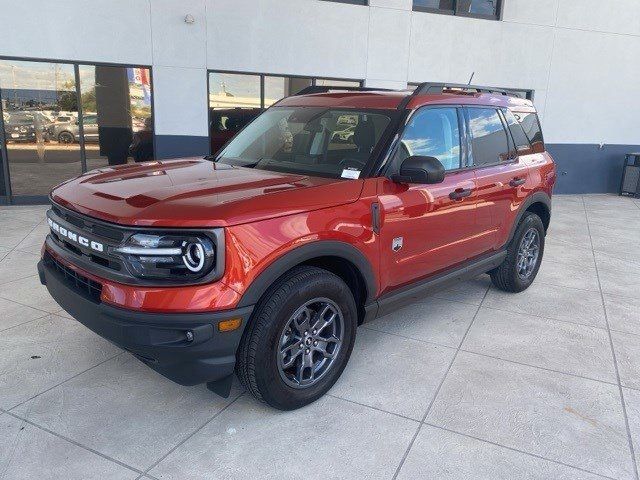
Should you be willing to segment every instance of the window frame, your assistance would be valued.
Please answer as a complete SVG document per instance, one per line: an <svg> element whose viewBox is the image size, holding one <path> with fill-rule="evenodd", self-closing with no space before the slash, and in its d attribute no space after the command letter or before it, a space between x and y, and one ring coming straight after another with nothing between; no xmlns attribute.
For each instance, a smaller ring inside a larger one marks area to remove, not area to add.
<svg viewBox="0 0 640 480"><path fill-rule="evenodd" d="M149 84L151 91L151 114L153 133L152 138L154 157L157 155L155 101L153 71L152 65L92 61L88 60L78 60L0 55L0 61L32 62L37 63L67 64L73 66L74 74L76 99L78 106L78 120L82 119L82 107L80 73L80 66L97 66L127 68L140 68L149 70ZM48 195L12 195L9 160L4 131L4 127L2 103L0 101L0 166L3 175L4 194L0 194L0 205L37 205L49 201ZM84 141L84 122L79 122L79 139L81 171L82 175L87 172L87 159Z"/></svg>
<svg viewBox="0 0 640 480"><path fill-rule="evenodd" d="M498 0L498 3L495 15L490 15L471 13L458 11L458 4L459 0L453 0L453 10L447 10L438 8L415 5L415 1L412 2L412 9L413 11L438 14L481 19L497 21L503 21L503 15L505 0Z"/></svg>

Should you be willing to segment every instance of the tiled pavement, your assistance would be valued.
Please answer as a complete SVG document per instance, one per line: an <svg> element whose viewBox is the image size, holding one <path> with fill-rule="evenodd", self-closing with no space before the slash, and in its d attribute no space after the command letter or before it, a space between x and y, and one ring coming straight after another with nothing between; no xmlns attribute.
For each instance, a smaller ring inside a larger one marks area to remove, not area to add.
<svg viewBox="0 0 640 480"><path fill-rule="evenodd" d="M186 388L173 384L70 319L48 296L34 273L45 225L42 221L45 207L0 207L0 479L191 479L297 478L464 479L638 479L636 463L640 457L640 200L610 196L559 196L554 198L554 212L542 269L533 287L517 296L493 290L486 275L434 295L360 329L351 362L330 394L312 405L295 412L279 412L259 404L237 386L228 400L214 396L202 386Z"/></svg>

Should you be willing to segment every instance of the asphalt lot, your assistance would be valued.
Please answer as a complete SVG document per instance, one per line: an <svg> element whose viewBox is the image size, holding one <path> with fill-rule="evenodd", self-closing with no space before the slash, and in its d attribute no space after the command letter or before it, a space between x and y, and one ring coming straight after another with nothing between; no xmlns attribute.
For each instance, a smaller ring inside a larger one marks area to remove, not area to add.
<svg viewBox="0 0 640 480"><path fill-rule="evenodd" d="M40 286L35 268L46 227L43 221L46 207L0 207L0 479L243 479L247 478L364 479L637 479L640 444L640 200L601 195L556 197L543 265L534 286L522 294L508 294L492 289L486 276L456 286L360 328L350 364L330 394L314 404L294 412L278 412L256 402L237 385L228 400L212 395L204 386L182 387L172 383L69 318Z"/></svg>

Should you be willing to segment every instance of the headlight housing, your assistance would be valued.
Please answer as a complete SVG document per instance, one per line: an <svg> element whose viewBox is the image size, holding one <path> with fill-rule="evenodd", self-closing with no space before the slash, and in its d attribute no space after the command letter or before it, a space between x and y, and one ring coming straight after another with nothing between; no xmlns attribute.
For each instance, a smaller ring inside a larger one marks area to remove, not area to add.
<svg viewBox="0 0 640 480"><path fill-rule="evenodd" d="M113 253L122 259L130 273L137 278L153 280L165 280L175 284L195 282L210 276L224 267L222 253L219 249L224 247L219 240L219 232L204 233L200 232L160 232L158 233L137 233L128 237L123 244L113 249Z"/></svg>

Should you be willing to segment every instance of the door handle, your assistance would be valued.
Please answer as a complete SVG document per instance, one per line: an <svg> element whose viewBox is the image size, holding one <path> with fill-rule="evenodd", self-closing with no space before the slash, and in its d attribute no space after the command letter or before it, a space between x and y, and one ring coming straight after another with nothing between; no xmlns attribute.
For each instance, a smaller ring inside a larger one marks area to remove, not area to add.
<svg viewBox="0 0 640 480"><path fill-rule="evenodd" d="M515 187L523 185L525 182L526 184L526 179L518 177L514 177L509 183L510 186Z"/></svg>
<svg viewBox="0 0 640 480"><path fill-rule="evenodd" d="M465 197L471 196L472 190L473 189L469 189L459 188L449 194L450 199L455 200L459 200Z"/></svg>

